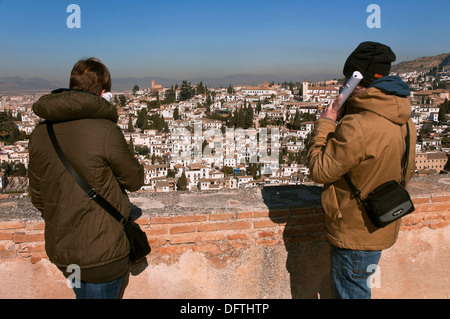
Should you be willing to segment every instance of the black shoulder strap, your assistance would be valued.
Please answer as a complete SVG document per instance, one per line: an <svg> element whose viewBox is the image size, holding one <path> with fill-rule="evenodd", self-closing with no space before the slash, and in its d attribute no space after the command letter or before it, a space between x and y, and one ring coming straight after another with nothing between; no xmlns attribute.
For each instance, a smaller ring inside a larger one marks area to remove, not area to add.
<svg viewBox="0 0 450 319"><path fill-rule="evenodd" d="M403 170L402 175L401 184L404 188L406 184L406 179L409 161L410 147L410 133L409 122L406 123L407 130L407 134L405 138L406 144L406 148L404 158ZM354 196L355 197L364 202L364 199L362 198L360 190L352 183L348 173L344 174L344 178L349 186Z"/></svg>
<svg viewBox="0 0 450 319"><path fill-rule="evenodd" d="M406 185L406 179L409 162L410 146L410 133L409 122L406 123L407 130L407 134L405 139L406 141L406 146L404 162L404 166L402 179L401 183L404 188Z"/></svg>
<svg viewBox="0 0 450 319"><path fill-rule="evenodd" d="M118 221L118 222L122 224L126 223L127 219L113 206L107 201L77 173L65 156L60 147L55 135L52 122L46 121L48 134L56 152L61 161L70 174L81 188L85 191L89 198L89 199L93 200L103 208Z"/></svg>

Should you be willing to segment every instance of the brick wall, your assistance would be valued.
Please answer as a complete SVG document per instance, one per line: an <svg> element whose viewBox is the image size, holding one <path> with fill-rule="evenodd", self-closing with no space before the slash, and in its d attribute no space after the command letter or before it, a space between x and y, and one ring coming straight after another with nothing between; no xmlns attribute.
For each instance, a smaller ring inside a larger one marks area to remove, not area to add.
<svg viewBox="0 0 450 319"><path fill-rule="evenodd" d="M188 252L203 252L215 257L220 261L220 253L224 250L253 246L269 246L281 244L285 241L305 241L324 240L324 230L323 217L321 213L321 208L315 207L296 209L283 209L271 211L245 211L237 213L230 213L195 215L168 217L149 217L139 218L138 222L148 235L153 251L153 259L164 259L165 254L174 256Z"/></svg>
<svg viewBox="0 0 450 319"><path fill-rule="evenodd" d="M33 263L37 262L44 258L47 259L45 251L44 232L44 223L40 221L14 220L9 221L4 221L0 222L0 260L7 260L14 259L27 261Z"/></svg>
<svg viewBox="0 0 450 319"><path fill-rule="evenodd" d="M419 229L424 227L428 227L434 229L446 227L450 225L450 216L449 212L450 208L450 195L444 194L446 195L435 195L424 197L414 197L413 202L415 206L415 212L412 214L403 218L403 223L402 230L408 230Z"/></svg>
<svg viewBox="0 0 450 319"><path fill-rule="evenodd" d="M199 214L166 217L150 216L141 216L136 221L146 233L152 248L151 258L155 260L166 260L165 256L177 256L187 252L207 252L211 254L219 253L224 245L227 249L250 246L269 246L282 244L286 242L296 242L323 241L325 229L321 207L294 208L269 211L245 211L237 213ZM17 259L35 263L47 258L45 253L44 232L44 221L12 220L10 221L0 221L0 260Z"/></svg>
<svg viewBox="0 0 450 319"><path fill-rule="evenodd" d="M318 204L306 207L295 206L269 209L243 209L231 212L189 212L189 208L181 215L162 216L155 213L144 213L137 221L148 236L152 249L145 269L138 275L131 278L125 297L134 298L190 298L194 284L200 277L211 282L193 297L204 298L231 297L270 298L315 297L321 291L328 290L329 285L325 283L328 270L326 255L325 229L322 208ZM3 284L0 290L0 298L13 297L21 293L13 289L23 289L22 295L33 297L50 298L65 296L70 298L71 294L65 287L58 271L47 259L44 240L44 223L38 219L4 219L0 221L0 280ZM442 194L412 194L417 211L403 218L398 247L381 258L402 260L412 255L408 248L413 246L410 241L424 242L431 240L426 246L430 252L447 255L441 263L450 263L448 230L450 222L450 192ZM15 264L30 270L39 278L36 269L41 269L45 275L56 279L64 293L43 291L34 293L29 291L30 282L20 282L19 275L11 291L8 287L8 278L15 277ZM142 289L148 285L152 276L159 276L152 284L158 284L158 295L143 294ZM301 291L310 276L317 276L317 282L309 283L315 292L311 295ZM278 288L272 283L271 287L262 287L267 276L279 279ZM295 279L298 287L294 289L292 266L304 273L304 277ZM383 298L397 298L395 292L386 290L377 295ZM433 261L429 260L422 270L424 275L428 272ZM180 282L190 281L183 293L180 289ZM432 286L430 294L439 298L442 291L434 291ZM312 258L322 262L314 266L307 258ZM439 240L429 239L432 234L439 234ZM241 281L246 278L251 282L252 288ZM444 273L448 281L450 266ZM228 290L230 285L234 287L234 294ZM0 205L0 209L6 209L9 205ZM417 252L424 251L423 247L417 247ZM169 287L176 286L176 294ZM278 256L276 260L270 260L271 256ZM322 292L322 297L327 297L328 293ZM165 293L161 289L161 285L165 285ZM175 275L178 279L171 283ZM270 268L265 264L270 261Z"/></svg>
<svg viewBox="0 0 450 319"><path fill-rule="evenodd" d="M146 233L152 248L151 258L165 260L164 256L175 256L188 252L208 252L212 254L219 252L222 244L232 248L250 246L269 246L282 244L286 242L293 242L324 241L325 229L321 207L295 208L262 212L258 211L248 211L237 213L191 215L167 217L147 216L140 217L136 221ZM12 221L0 221L0 260L18 259L35 263L47 258L45 253L44 232L44 221L10 220ZM426 227L431 229L442 228L450 226L450 195L428 197L418 197L412 198L416 208L414 213L403 218L401 231L409 231Z"/></svg>

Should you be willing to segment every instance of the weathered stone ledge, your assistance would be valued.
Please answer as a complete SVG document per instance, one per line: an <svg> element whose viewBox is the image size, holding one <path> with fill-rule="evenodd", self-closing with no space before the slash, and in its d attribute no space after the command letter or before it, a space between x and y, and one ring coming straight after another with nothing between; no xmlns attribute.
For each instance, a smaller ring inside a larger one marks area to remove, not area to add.
<svg viewBox="0 0 450 319"><path fill-rule="evenodd" d="M264 211L286 207L309 207L320 206L321 185L306 184L297 186L270 186L262 188L249 188L245 189L195 192L179 192L158 193L141 191L129 194L131 202L142 210L142 215L161 216L195 214L234 213L251 210ZM450 175L435 175L424 177L414 177L408 187L411 197L420 202L420 198L427 198L443 196L450 196ZM42 219L39 212L34 207L28 197L23 198L8 198L0 199L0 220L20 219L37 220Z"/></svg>

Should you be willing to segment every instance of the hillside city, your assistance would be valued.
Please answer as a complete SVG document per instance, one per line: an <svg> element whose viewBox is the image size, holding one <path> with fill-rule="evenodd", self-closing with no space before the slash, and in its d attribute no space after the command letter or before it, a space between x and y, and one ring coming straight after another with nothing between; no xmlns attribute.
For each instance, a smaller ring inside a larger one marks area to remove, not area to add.
<svg viewBox="0 0 450 319"><path fill-rule="evenodd" d="M118 124L122 131L131 151L145 168L145 184L141 190L150 192L191 191L205 191L277 185L294 185L311 183L306 157L309 138L314 128L314 123L324 106L336 99L342 87L343 79L313 82L264 83L254 86L239 85L212 89L202 83L192 84L186 81L167 88L153 81L145 89L136 85L128 91L113 92L112 103L117 106L119 117ZM411 88L411 115L418 133L416 148L416 175L444 174L449 171L448 159L450 155L449 119L450 68L438 67L422 72L411 72L398 74ZM0 191L6 196L16 196L27 192L27 183L19 183L13 177L26 178L29 157L28 150L28 139L35 126L42 120L31 111L32 104L45 93L0 96L0 150L1 176Z"/></svg>

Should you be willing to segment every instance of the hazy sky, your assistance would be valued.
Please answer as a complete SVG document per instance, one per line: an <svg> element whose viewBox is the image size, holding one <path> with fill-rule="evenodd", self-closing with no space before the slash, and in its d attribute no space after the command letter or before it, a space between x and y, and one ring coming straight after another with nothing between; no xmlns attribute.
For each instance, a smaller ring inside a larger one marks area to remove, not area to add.
<svg viewBox="0 0 450 319"><path fill-rule="evenodd" d="M52 0L0 0L0 76L40 77L51 80L62 80L67 78L74 63L81 58L93 56L102 60L109 68L113 77L132 77L157 76L173 78L206 77L222 77L228 75L242 73L288 75L326 73L341 73L343 63L349 54L360 42L368 40L382 42L391 46L397 56L397 62L404 60L450 52L449 22L450 0L371 0L271 1L261 0L253 1L176 0L144 1ZM371 3L379 5L381 12L381 28L370 29L365 22L371 13L365 11ZM77 4L81 9L81 28L68 28L66 21L71 14L65 11L70 4Z"/></svg>

